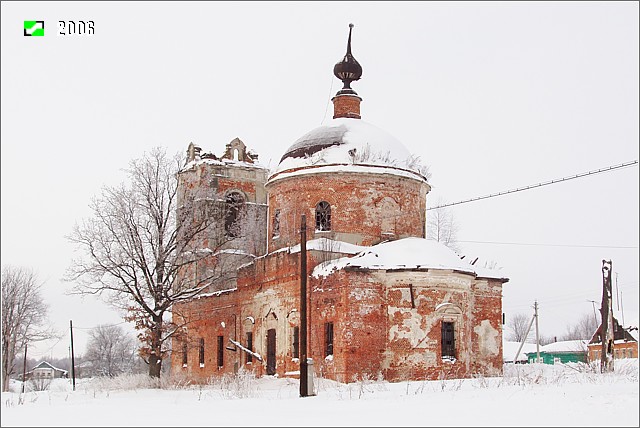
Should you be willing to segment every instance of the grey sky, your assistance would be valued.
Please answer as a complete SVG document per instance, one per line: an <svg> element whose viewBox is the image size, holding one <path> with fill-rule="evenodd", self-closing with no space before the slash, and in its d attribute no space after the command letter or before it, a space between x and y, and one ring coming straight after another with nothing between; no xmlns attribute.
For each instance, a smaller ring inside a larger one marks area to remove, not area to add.
<svg viewBox="0 0 640 428"><path fill-rule="evenodd" d="M452 202L523 186L638 159L639 137L638 2L141 2L2 2L1 89L1 248L2 264L31 265L46 282L45 294L51 305L51 318L65 335L59 343L42 344L33 355L67 355L69 319L79 328L122 321L118 314L96 299L66 296L62 277L74 250L64 237L76 221L89 214L88 203L103 185L120 183L129 160L157 145L184 153L190 141L220 155L226 143L237 136L260 155L260 162L274 168L284 152L297 138L331 118L330 99L341 86L331 71L344 54L349 22L354 22L353 53L364 69L362 79L351 85L362 98L362 118L390 133L431 167L433 190L428 196L429 207L441 199ZM450 208L460 225L459 238L465 254L498 263L512 279L504 286L504 312L531 314L534 298L540 301L540 333L559 336L582 315L594 312L590 300L601 301L601 259L613 260L627 325L638 320L638 166ZM94 20L94 36L57 36L58 20ZM45 20L45 37L23 37L23 20ZM77 352L84 352L87 330L77 329Z"/></svg>

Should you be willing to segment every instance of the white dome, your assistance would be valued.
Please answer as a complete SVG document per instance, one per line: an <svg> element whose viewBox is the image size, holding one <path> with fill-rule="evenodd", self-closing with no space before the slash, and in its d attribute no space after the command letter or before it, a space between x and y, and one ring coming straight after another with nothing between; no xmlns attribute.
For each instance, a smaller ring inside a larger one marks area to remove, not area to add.
<svg viewBox="0 0 640 428"><path fill-rule="evenodd" d="M344 118L338 118L332 120L327 124L314 129L301 137L286 151L272 177L281 173L302 168L342 165L349 166L358 165L367 167L376 166L386 167L384 172L389 173L389 167L413 172L414 178L420 178L426 181L421 170L419 159L411 154L401 142L384 131L360 119Z"/></svg>

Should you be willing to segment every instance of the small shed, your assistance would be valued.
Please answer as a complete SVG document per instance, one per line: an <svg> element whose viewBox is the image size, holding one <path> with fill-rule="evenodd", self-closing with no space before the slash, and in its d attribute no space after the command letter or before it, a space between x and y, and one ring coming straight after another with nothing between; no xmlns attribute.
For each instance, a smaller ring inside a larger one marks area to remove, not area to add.
<svg viewBox="0 0 640 428"><path fill-rule="evenodd" d="M540 347L540 354L541 362L547 364L551 364L577 362L587 362L587 340L570 340L566 341L554 342ZM527 356L530 364L536 362L537 352L528 352Z"/></svg>

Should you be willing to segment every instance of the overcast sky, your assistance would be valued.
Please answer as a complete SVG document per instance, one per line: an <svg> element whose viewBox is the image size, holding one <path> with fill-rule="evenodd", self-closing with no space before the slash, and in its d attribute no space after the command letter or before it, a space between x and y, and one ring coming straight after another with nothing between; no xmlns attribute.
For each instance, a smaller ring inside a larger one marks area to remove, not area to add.
<svg viewBox="0 0 640 428"><path fill-rule="evenodd" d="M349 22L355 23L351 50L364 69L361 80L351 84L362 98L362 119L389 132L430 166L432 175L428 207L441 200L455 202L637 160L639 148L639 2L190 2L1 2L1 263L32 267L45 283L44 294L50 305L50 317L63 338L37 347L31 357L66 356L69 348L68 322L73 319L75 352L83 354L89 328L101 323L121 323L121 316L97 299L67 296L70 285L61 281L75 248L65 238L76 222L89 215L88 202L105 185L118 184L129 161L158 145L183 154L191 141L218 156L235 136L260 155L259 161L272 169L294 140L332 117L330 99L341 86L331 71L345 53ZM504 286L503 310L508 318L517 313L532 314L534 300L538 299L540 334L561 336L581 316L599 308L602 291L602 260L611 258L622 305L616 316L627 325L638 322L638 169L637 165L535 189L450 207L460 227L458 235L464 254L497 263L511 279ZM94 20L95 35L57 35L60 20ZM23 37L23 20L45 20L45 37Z"/></svg>

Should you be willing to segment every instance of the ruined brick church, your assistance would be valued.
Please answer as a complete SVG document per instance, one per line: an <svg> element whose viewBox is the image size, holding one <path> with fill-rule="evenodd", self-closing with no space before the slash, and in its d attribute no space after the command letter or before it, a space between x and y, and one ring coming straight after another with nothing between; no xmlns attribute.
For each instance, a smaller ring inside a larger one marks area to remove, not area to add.
<svg viewBox="0 0 640 428"><path fill-rule="evenodd" d="M351 54L351 28L345 57L334 66L334 75L344 83L333 99L334 119L300 137L285 152L273 172L258 163L258 157L238 137L229 143L220 157L189 144L187 162L178 175L179 206L194 206L184 202L211 201L223 209L211 210L211 226L199 236L194 250L211 254L207 261L183 274L193 276L194 284L207 266L223 267L229 275L212 282L205 292L173 309L187 323L185 335L172 341L171 370L201 382L212 376L236 372L242 367L258 375L294 376L299 374L301 310L301 218L306 217L307 351L315 375L343 382L380 375L388 381L469 377L476 373L496 374L502 371L502 284L508 281L499 272L471 265L443 244L426 239L426 199L430 189L427 170L398 140L360 118L360 98L350 85L361 78L362 68Z"/></svg>

